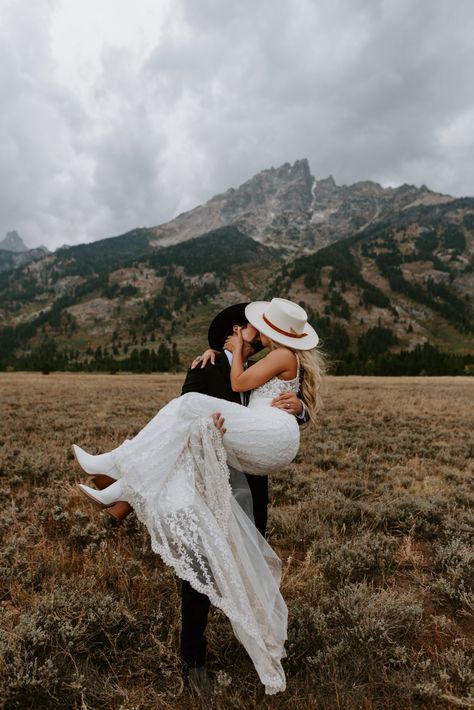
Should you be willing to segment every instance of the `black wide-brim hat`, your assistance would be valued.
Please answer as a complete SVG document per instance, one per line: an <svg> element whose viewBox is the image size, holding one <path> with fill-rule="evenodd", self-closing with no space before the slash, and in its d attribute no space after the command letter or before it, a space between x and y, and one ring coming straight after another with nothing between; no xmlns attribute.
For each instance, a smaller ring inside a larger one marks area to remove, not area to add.
<svg viewBox="0 0 474 710"><path fill-rule="evenodd" d="M208 332L208 341L211 348L217 350L223 350L224 343L227 336L234 325L244 326L248 323L248 319L245 314L245 308L250 304L247 302L233 305L218 313L211 323Z"/></svg>

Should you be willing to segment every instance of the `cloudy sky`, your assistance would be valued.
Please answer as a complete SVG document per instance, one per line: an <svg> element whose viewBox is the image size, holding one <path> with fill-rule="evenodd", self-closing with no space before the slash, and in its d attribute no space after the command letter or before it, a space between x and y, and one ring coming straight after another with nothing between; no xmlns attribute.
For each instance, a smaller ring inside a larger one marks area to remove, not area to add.
<svg viewBox="0 0 474 710"><path fill-rule="evenodd" d="M236 187L258 171L306 156L317 180L332 174L339 185L369 178L385 186L412 183L457 196L474 194L474 1L465 0L211 0L0 0L0 240L8 230L17 229L28 246L74 244L119 234L135 227L156 225L232 186Z"/></svg>

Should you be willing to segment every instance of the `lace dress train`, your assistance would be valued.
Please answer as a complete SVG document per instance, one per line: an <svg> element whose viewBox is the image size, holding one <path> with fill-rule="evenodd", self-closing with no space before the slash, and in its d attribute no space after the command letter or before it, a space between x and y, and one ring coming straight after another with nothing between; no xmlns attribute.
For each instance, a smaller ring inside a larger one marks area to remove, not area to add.
<svg viewBox="0 0 474 710"><path fill-rule="evenodd" d="M271 398L298 385L296 381L285 382L274 378L253 392L248 407L196 393L188 393L171 401L157 413L137 435L110 452L124 487L125 497L133 506L139 519L145 524L150 535L152 548L181 578L186 580L228 616L236 636L246 649L268 694L281 692L287 686L281 660L285 655L284 644L287 637L287 607L280 592L281 562L233 495L229 478L229 465L237 472L265 474L288 465L297 453L299 442L299 429L294 417L271 406ZM227 432L223 437L213 424L210 415L219 410L226 419Z"/></svg>

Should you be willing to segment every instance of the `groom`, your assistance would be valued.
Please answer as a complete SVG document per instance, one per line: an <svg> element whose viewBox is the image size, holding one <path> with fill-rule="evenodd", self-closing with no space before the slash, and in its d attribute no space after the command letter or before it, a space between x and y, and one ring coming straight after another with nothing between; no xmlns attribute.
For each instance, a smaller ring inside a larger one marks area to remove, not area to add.
<svg viewBox="0 0 474 710"><path fill-rule="evenodd" d="M262 348L258 332L247 320L245 316L246 303L240 303L225 309L216 316L209 327L208 338L210 348L219 352L213 359L215 363L208 361L203 366L199 366L203 358L196 358L188 372L181 393L197 392L247 406L249 393L233 392L230 382L230 370L233 354L223 349L226 338L236 332L240 326L244 343L242 355L244 362ZM198 592L186 581L181 582L181 606L182 618L180 642L181 657L189 669L189 684L201 696L206 694L211 687L205 666L206 646L205 632L210 604L208 597ZM266 532L268 499L268 477L246 474L252 497L255 526L264 537ZM308 417L303 403L294 393L285 393L273 400L273 406L281 408L297 417L299 423L305 423ZM223 420L213 419L223 432Z"/></svg>

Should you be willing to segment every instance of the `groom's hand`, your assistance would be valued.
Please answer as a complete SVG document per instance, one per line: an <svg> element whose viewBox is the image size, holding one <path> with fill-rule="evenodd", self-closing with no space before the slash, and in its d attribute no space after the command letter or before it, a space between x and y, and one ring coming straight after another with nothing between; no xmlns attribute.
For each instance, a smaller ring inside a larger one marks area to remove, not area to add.
<svg viewBox="0 0 474 710"><path fill-rule="evenodd" d="M301 401L294 392L285 392L282 393L272 400L272 406L282 409L290 414L298 416L302 414L303 410L303 406Z"/></svg>
<svg viewBox="0 0 474 710"><path fill-rule="evenodd" d="M218 411L212 415L213 422L216 427L221 433L223 436L227 431L224 425L225 424L225 420Z"/></svg>

